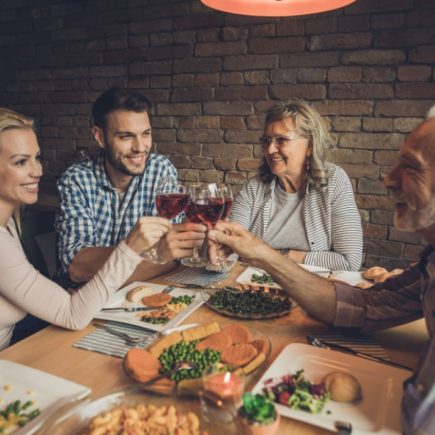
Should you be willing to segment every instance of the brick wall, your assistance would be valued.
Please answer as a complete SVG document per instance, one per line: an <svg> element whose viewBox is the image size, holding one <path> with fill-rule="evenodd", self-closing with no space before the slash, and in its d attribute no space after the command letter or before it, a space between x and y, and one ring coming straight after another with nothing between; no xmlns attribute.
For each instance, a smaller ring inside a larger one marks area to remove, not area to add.
<svg viewBox="0 0 435 435"><path fill-rule="evenodd" d="M156 150L170 156L185 181L223 181L233 184L236 190L255 173L261 153L256 143L262 129L261 111L273 102L301 96L313 103L328 121L338 145L329 157L344 168L351 177L364 224L366 265L383 264L389 267L403 266L416 257L421 245L418 237L398 232L391 227L391 206L380 180L394 161L397 150L406 135L422 118L435 101L435 2L431 0L360 0L344 9L316 15L284 18L255 18L224 14L207 9L197 0L1 0L0 8L0 103L33 116L37 119L44 156L44 188L53 190L56 177L76 156L79 149L91 151L94 147L89 128L90 107L97 95L112 84L142 90L155 104L153 124Z"/></svg>

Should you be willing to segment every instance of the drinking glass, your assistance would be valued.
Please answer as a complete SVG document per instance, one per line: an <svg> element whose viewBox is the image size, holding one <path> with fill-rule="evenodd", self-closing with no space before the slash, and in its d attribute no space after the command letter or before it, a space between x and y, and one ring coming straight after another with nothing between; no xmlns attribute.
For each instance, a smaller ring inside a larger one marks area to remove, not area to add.
<svg viewBox="0 0 435 435"><path fill-rule="evenodd" d="M188 202L189 197L186 191L186 187L174 177L165 177L160 180L157 187L155 203L156 203L156 208L159 216L169 219L173 219L184 210ZM150 262L157 264L164 264L168 261L158 254L156 245L142 254L143 258Z"/></svg>
<svg viewBox="0 0 435 435"><path fill-rule="evenodd" d="M233 423L237 413L237 409L240 405L245 387L245 378L243 372L239 371L235 372L235 368L221 363L218 363L207 368L203 374L202 379L202 390L200 394L201 409L204 420L217 424L229 424Z"/></svg>
<svg viewBox="0 0 435 435"><path fill-rule="evenodd" d="M224 210L221 217L222 220L228 220L229 216L231 215L233 202L233 195L232 190L230 185L222 185L218 187L222 192L222 194L224 198L225 205Z"/></svg>
<svg viewBox="0 0 435 435"><path fill-rule="evenodd" d="M189 186L188 190L189 194L189 200L184 211L189 222L196 223L202 223L201 219L198 218L195 213L192 202L192 198L195 194L195 189L201 189L200 183L195 185ZM203 267L209 264L208 258L199 257L198 248L195 246L193 249L193 253L192 257L182 258L181 262L184 266L191 267Z"/></svg>

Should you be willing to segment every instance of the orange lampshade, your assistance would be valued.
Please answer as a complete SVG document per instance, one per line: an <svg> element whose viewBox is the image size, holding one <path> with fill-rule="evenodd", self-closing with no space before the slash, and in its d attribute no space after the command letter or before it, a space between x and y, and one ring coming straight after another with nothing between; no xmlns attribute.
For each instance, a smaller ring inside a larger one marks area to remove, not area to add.
<svg viewBox="0 0 435 435"><path fill-rule="evenodd" d="M202 3L212 8L220 11L243 15L262 16L269 16L273 17L302 15L322 12L339 8L346 6L357 0L201 0Z"/></svg>

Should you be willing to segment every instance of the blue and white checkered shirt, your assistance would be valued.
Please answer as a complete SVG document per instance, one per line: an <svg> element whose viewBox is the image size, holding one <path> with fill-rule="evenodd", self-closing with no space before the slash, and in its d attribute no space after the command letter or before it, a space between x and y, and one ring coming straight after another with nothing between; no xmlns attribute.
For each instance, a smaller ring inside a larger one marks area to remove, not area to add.
<svg viewBox="0 0 435 435"><path fill-rule="evenodd" d="M162 155L150 154L143 175L133 177L127 191L121 200L119 195L109 180L104 169L104 157L101 149L93 159L89 158L68 168L60 177L57 184L60 198L60 210L55 220L55 227L58 238L58 255L61 265L57 277L63 286L78 286L70 281L67 270L75 255L84 247L107 247L116 245L125 238L141 216L154 216L158 215L155 205L156 190L160 179L164 177L177 177L177 171L170 161Z"/></svg>

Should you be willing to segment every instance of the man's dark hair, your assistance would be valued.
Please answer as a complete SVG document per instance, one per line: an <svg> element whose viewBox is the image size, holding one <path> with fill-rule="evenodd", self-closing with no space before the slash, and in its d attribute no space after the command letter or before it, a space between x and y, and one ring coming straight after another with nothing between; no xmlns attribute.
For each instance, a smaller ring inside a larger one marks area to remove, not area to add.
<svg viewBox="0 0 435 435"><path fill-rule="evenodd" d="M114 87L109 89L99 96L92 107L92 115L93 125L103 128L106 127L107 116L114 111L121 110L132 111L138 113L146 112L149 113L151 109L151 103L145 96L138 92L123 88Z"/></svg>

